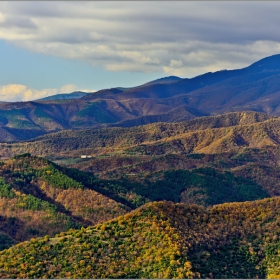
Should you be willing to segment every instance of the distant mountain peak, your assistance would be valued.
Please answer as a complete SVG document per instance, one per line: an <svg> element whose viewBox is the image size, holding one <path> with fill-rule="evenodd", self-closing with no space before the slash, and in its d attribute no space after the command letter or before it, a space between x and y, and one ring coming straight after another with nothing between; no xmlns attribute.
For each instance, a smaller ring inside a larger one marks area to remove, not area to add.
<svg viewBox="0 0 280 280"><path fill-rule="evenodd" d="M56 100L73 99L78 99L85 96L89 94L88 92L76 91L75 92L69 93L62 93L50 96L36 100L37 101L43 101Z"/></svg>

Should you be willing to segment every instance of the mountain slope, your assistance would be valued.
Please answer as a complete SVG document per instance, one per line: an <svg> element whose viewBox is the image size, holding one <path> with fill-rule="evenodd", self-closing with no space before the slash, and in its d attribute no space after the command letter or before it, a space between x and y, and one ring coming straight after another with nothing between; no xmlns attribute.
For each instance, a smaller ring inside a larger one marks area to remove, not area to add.
<svg viewBox="0 0 280 280"><path fill-rule="evenodd" d="M218 205L208 210L194 205L186 205L161 202L146 205L129 214L97 226L79 230L62 233L54 238L46 237L32 240L18 245L0 253L0 278L138 278L274 278L279 276L279 253L278 249L279 235L279 214L277 210L280 204L278 197L255 202L235 203Z"/></svg>

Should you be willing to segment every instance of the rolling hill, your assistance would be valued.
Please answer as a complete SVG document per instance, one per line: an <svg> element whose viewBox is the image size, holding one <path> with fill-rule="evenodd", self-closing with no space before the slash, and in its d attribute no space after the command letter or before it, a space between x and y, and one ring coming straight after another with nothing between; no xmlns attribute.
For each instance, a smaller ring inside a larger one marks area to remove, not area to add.
<svg viewBox="0 0 280 280"><path fill-rule="evenodd" d="M248 148L261 148L271 146L277 146L280 140L279 129L280 119L264 114L252 112L238 112L215 116L198 118L187 122L169 123L158 123L128 128L112 128L77 130L67 130L41 136L33 140L20 143L8 144L6 143L0 144L1 149L0 156L7 157L26 152L29 152L35 155L52 157L79 157L83 154L88 154L92 156L106 154L128 154L154 156L166 154L207 153L216 153L233 151L238 152Z"/></svg>
<svg viewBox="0 0 280 280"><path fill-rule="evenodd" d="M246 173L238 175L230 172L226 169L209 167L205 164L197 168L184 168L178 169L178 166L169 166L164 172L162 168L160 173L150 169L144 180L129 180L124 177L117 179L104 179L96 177L92 172L84 172L76 169L63 167L45 159L32 156L27 153L1 162L0 169L0 222L1 238L6 241L2 243L7 247L14 243L47 234L52 236L56 233L72 228L97 224L128 212L148 202L165 200L185 203L186 205L194 203L206 206L212 206L220 203L250 201L271 197L277 195L277 188L273 188L270 184L264 184L256 182L255 178L246 178ZM263 180L270 178L277 180L278 173L275 171L270 174L258 173ZM191 162L197 159L189 157Z"/></svg>
<svg viewBox="0 0 280 280"><path fill-rule="evenodd" d="M279 278L279 198L271 198L255 202L231 203L218 205L208 209L195 205L176 204L169 202L160 202L147 204L126 215L93 227L84 228L61 233L52 238L47 236L22 243L0 252L0 278L7 278L203 278L211 278L215 279L228 278Z"/></svg>
<svg viewBox="0 0 280 280"><path fill-rule="evenodd" d="M8 158L15 155L28 152L34 155L43 156L55 161L57 164L75 168L85 172L89 172L103 180L116 180L118 185L122 185L121 192L125 198L127 193L132 192L136 206L148 201L172 198L174 202L182 201L199 203L203 205L213 204L217 202L208 202L211 198L204 186L213 184L218 186L220 181L215 179L225 172L230 172L233 176L251 180L250 185L259 184L267 193L263 197L280 195L280 179L279 175L280 150L279 119L265 114L253 112L238 112L215 116L198 118L190 121L177 123L159 123L129 128L109 128L97 130L69 130L41 136L33 140L20 143L2 143L0 151L3 158ZM177 174L185 185L169 185L176 170L185 170L181 177ZM189 183L201 176L210 177L201 185L197 187L197 182L192 184ZM230 181L224 176L225 185L234 186L235 179ZM237 201L227 195L227 199L218 202ZM162 184L166 190L157 196ZM155 189L155 195L147 195L151 189ZM81 155L87 155L91 157L82 159ZM240 185L248 183L240 181ZM228 189L223 184L221 188ZM186 186L190 189L184 192ZM210 170L217 170L217 174ZM239 195L239 201L243 201ZM203 171L199 171L201 167ZM245 196L250 200L249 196Z"/></svg>
<svg viewBox="0 0 280 280"><path fill-rule="evenodd" d="M252 111L268 113L276 116L280 115L279 107L280 101L280 85L279 81L280 69L280 55L275 55L263 59L243 69L229 70L224 70L212 73L211 72L189 79L182 79L175 77L168 77L147 83L143 85L125 89L121 88L104 89L74 100L59 100L18 102L10 103L0 102L0 128L4 131L0 135L0 141L13 141L29 139L41 134L68 129L97 128L111 126L119 126L128 127L158 122L176 122L193 119L198 117L229 112L246 111Z"/></svg>

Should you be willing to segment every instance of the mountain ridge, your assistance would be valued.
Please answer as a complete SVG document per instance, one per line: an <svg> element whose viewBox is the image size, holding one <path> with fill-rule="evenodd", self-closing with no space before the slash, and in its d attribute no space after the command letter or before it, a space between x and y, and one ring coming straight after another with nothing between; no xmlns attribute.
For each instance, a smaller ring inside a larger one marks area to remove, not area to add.
<svg viewBox="0 0 280 280"><path fill-rule="evenodd" d="M254 111L272 114L276 116L280 116L280 72L279 55L275 55L260 60L243 69L227 70L206 73L190 79L173 77L162 78L143 85L130 88L124 90L120 88L104 89L74 100L60 100L0 103L0 126L2 130L6 131L4 135L0 135L0 141L12 141L28 139L30 130L38 130L38 135L66 129L74 129L113 126L132 126L139 124L158 122L169 122L189 120L198 117L237 111ZM7 128L20 129L22 133L15 135L11 131L7 132Z"/></svg>

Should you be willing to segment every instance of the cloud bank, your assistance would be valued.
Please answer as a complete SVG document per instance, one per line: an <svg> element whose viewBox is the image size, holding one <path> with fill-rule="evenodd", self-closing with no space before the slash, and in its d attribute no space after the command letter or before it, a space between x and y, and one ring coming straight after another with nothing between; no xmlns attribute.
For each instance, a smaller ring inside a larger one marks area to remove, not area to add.
<svg viewBox="0 0 280 280"><path fill-rule="evenodd" d="M24 101L35 100L61 93L71 93L77 90L78 90L77 86L73 84L71 84L65 85L58 89L55 89L55 88L39 90L31 88L25 85L19 84L8 84L10 85L1 86L0 89L0 101L7 101L11 102L18 101ZM96 90L82 89L80 91L89 92L93 92Z"/></svg>
<svg viewBox="0 0 280 280"><path fill-rule="evenodd" d="M280 2L242 1L171 1L137 2L131 1L93 2L89 1L81 2L66 1L36 2L0 2L0 39L8 41L19 47L35 52L81 61L112 71L157 72L163 72L167 75L178 75L184 77L190 77L211 71L239 68L246 66L262 58L273 54L280 53L280 34L278 29L280 24Z"/></svg>

